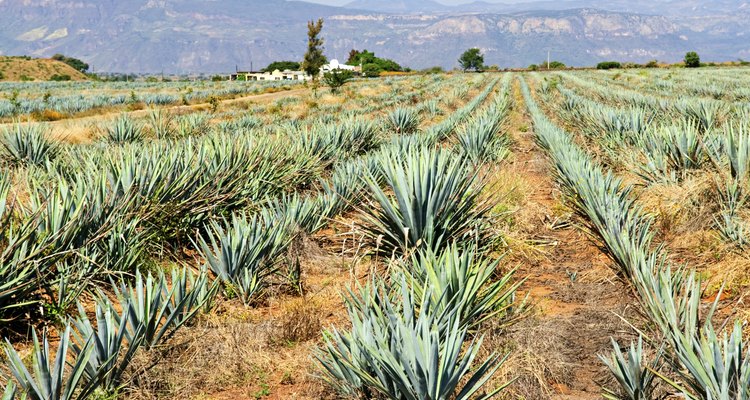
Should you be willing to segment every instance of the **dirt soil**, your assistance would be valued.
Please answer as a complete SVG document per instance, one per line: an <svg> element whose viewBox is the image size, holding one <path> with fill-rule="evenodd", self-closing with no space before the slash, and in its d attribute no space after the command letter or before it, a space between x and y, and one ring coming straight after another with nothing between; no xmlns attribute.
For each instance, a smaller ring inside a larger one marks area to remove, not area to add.
<svg viewBox="0 0 750 400"><path fill-rule="evenodd" d="M610 268L611 262L575 222L561 202L561 194L554 181L550 163L541 149L536 145L532 122L527 114L517 81L514 85L515 107L510 117L514 159L513 169L520 172L528 183L527 203L522 215L530 241L546 244L546 257L519 260L519 277L529 277L520 290L528 294L535 307L533 317L517 326L518 346L525 351L538 352L541 359L556 365L546 365L547 379L551 389L547 396L552 399L601 399L601 384L606 384L610 375L597 355L611 353L610 337L615 337L623 346L633 340L632 329L621 317L631 321L635 318L633 299L628 289Z"/></svg>

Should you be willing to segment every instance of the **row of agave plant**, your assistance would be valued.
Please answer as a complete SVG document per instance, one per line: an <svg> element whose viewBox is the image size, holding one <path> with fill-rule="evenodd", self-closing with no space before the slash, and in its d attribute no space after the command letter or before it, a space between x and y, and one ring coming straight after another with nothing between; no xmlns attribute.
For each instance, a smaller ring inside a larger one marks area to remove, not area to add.
<svg viewBox="0 0 750 400"><path fill-rule="evenodd" d="M728 101L744 101L750 98L750 92L744 84L747 75L743 69L702 69L698 70L669 71L653 70L646 74L640 73L611 74L608 78L618 81L622 78L630 84L638 84L637 89L644 92L661 93L668 97L702 97ZM586 74L585 78L591 78L594 74Z"/></svg>
<svg viewBox="0 0 750 400"><path fill-rule="evenodd" d="M750 356L745 350L747 343L743 341L742 324L739 320L723 335L717 335L712 319L718 300L706 310L702 305L701 281L693 269L671 265L668 261L665 249L653 243L652 218L637 205L632 192L633 188L597 164L587 152L578 146L570 135L550 121L536 103L526 83L522 82L523 93L530 111L539 143L549 155L558 179L572 206L588 226L590 231L605 247L624 278L631 283L643 311L652 323L652 332L645 337L654 348L660 349L650 361L644 352L641 338L624 355L615 341L612 357L602 357L621 387L616 390L605 389L605 397L613 399L652 399L659 378L685 398L723 400L746 398L750 397Z"/></svg>
<svg viewBox="0 0 750 400"><path fill-rule="evenodd" d="M45 336L40 343L34 332L33 374L26 370L19 355L9 345L6 356L16 383L10 382L4 398L13 399L17 390L32 398L47 399L86 398L96 391L111 393L121 387L127 367L139 349L147 349L165 340L200 310L209 307L220 285L249 304L272 276L278 274L282 253L300 231L313 232L323 227L328 219L350 208L365 187L364 173L375 170L365 155L346 162L348 156L363 153L379 144L377 127L372 122L360 121L354 124L331 126L313 133L298 135L299 148L306 148L307 159L300 164L292 164L286 173L283 155L291 143L272 139L211 137L207 140L185 140L154 146L141 163L130 163L136 154L143 154L144 146L126 148L114 158L109 152L75 165L48 165L45 172L69 182L87 182L80 189L60 196L67 201L49 211L49 202L38 207L40 211L25 215L27 222L22 219L25 210L12 211L8 181L0 180L0 214L5 242L14 245L6 247L4 254L12 256L11 263L3 263L3 304L21 308L22 295L38 294L39 282L24 283L24 272L56 269L51 286L73 304L84 289L80 282L93 277L110 275L113 263L108 257L112 251L132 261L122 272L136 272L135 287L123 287L113 282L112 291L118 301L113 304L102 290L96 292L96 325L90 322L83 307L78 304L79 316L60 316L67 326L54 359ZM145 279L136 271L141 257L134 256L133 235L143 247L159 239L176 237L163 228L174 218L190 217L189 226L204 226L195 243L206 262L197 278L187 271L173 272L171 280L164 276ZM304 181L283 179L300 174L313 158L318 164L316 170L340 160L333 168L330 180L321 182L322 193L317 196L286 195L282 188L299 187ZM19 257L17 249L26 249L37 231L46 242L38 248L70 249L40 261L41 252ZM67 257L68 251L88 263L88 269L73 267L62 270L59 257ZM252 215L236 214L222 224L211 217L249 207ZM102 165L107 173L102 181L81 179ZM268 167L246 152L251 146L269 157ZM92 245L99 245L106 258L97 258L87 253ZM244 175L232 177L226 167L236 163ZM116 231L125 218L132 218L129 232ZM29 238L21 237L19 225L29 225ZM109 246L106 237L132 241ZM163 164L155 154L168 154L178 151ZM153 209L157 200L169 206L162 212ZM225 152L217 161L204 158L219 152ZM248 171L259 174L258 181L251 183ZM185 172L196 169L195 164L203 167L202 174ZM68 351L75 353L67 369ZM99 275L96 270L108 267L107 274ZM211 283L207 271L219 278ZM267 187L248 190L261 182ZM48 263L44 269L39 268L40 262ZM208 188L208 181L217 186L213 189ZM217 187L228 192L216 193ZM29 273L25 278L38 278Z"/></svg>
<svg viewBox="0 0 750 400"><path fill-rule="evenodd" d="M624 87L625 83L609 80L603 80L599 77L588 75L584 78L574 74L565 74L563 79L577 87L582 88L604 102L614 102L620 105L626 105L638 108L642 108L658 114L657 116L666 120L673 118L691 119L700 124L702 129L708 130L717 122L721 121L731 113L738 103L728 101L716 100L699 97L693 97L682 95L661 89L649 92L642 87L637 87L633 90L634 82L627 81L628 88Z"/></svg>
<svg viewBox="0 0 750 400"><path fill-rule="evenodd" d="M419 112L410 108L398 108L386 116L385 129L397 135L388 142L371 143L370 149L378 149L347 160L340 152L346 148L339 135L327 135L301 136L305 146L321 156L322 162L331 165L331 174L329 180L322 180L319 185L321 189L317 194L284 196L268 202L262 209L250 216L242 214L236 215L222 223L212 222L204 235L198 237L197 242L211 270L222 280L227 291L235 293L247 304L252 303L269 278L282 272L284 278L290 278L292 286L298 287L299 272L293 260L287 260L287 270L283 269L282 257L299 233L312 234L323 228L333 218L351 209L362 201L369 182L375 185L382 180L377 161L385 153L400 153L422 142L417 138L426 135L417 131L419 124ZM472 101L456 112L465 119L482 101ZM457 125L461 120L449 119L439 124ZM490 92L485 90L476 97L484 101ZM496 80L487 86L494 87Z"/></svg>
<svg viewBox="0 0 750 400"><path fill-rule="evenodd" d="M725 240L743 247L748 243L746 222L740 217L741 208L745 204L750 188L747 173L750 150L749 128L750 120L747 115L741 114L737 117L726 121L719 127L709 117L680 119L666 123L651 122L653 117L646 117L646 111L637 108L621 109L609 107L575 94L561 87L560 91L565 97L563 115L579 123L592 141L598 143L610 154L609 160L616 165L619 159L628 158L621 163L628 165L637 165L635 172L645 183L679 183L692 174L709 170L718 171L715 186L719 207L716 218L716 227ZM706 131L704 124L712 127ZM634 151L621 151L628 148Z"/></svg>
<svg viewBox="0 0 750 400"><path fill-rule="evenodd" d="M21 84L5 83L0 84L4 93L16 93L14 97L0 99L0 118L15 117L48 111L52 111L63 114L74 114L97 109L141 102L148 105L175 105L184 102L196 102L205 101L211 97L230 97L257 94L271 88L280 89L289 87L289 82L270 82L237 83L233 82L213 83L207 86L203 84L164 83L155 88L158 92L142 91L149 88L136 84L126 86L115 83L97 83L98 88L92 88L90 83L74 82L59 86L34 84L30 86ZM81 93L82 88L87 88L85 94Z"/></svg>
<svg viewBox="0 0 750 400"><path fill-rule="evenodd" d="M54 319L68 311L80 293L103 276L132 273L145 259L144 254L163 251L165 243L177 248L215 216L227 215L234 210L253 209L270 198L311 185L334 159L342 160L374 148L380 139L380 124L362 119L322 125L315 125L309 130L271 136L217 132L179 139L105 146L63 146L52 140L40 128L18 125L5 135L3 157L15 166L24 166L33 179L14 183L20 190L11 191L10 179L5 174L0 181L0 201L2 208L0 275L4 289L0 298L0 316L7 318L40 303L45 294L43 312ZM28 204L18 202L19 192L28 194ZM116 121L115 128L130 123Z"/></svg>
<svg viewBox="0 0 750 400"><path fill-rule="evenodd" d="M513 283L513 270L496 279L500 260L489 261L487 253L492 247L493 238L490 232L492 203L483 198L482 189L485 183L471 157L459 144L456 151L422 143L407 149L396 147L386 148L374 155L375 167L362 178L373 200L361 211L362 226L373 253L388 260L389 272L386 276L374 276L366 283L348 291L344 296L351 327L347 329L332 328L324 333L325 344L315 355L324 368L324 377L342 396L362 398L384 398L398 400L423 399L487 399L493 397L510 383L505 383L493 388L484 388L506 358L494 352L476 366L483 339L479 331L490 324L511 324L523 307L514 297L519 283ZM477 135L473 142L483 141L488 130L497 134L508 106L502 91L478 116L469 120L458 130L463 137ZM485 127L495 112L494 127Z"/></svg>
<svg viewBox="0 0 750 400"><path fill-rule="evenodd" d="M48 337L44 333L40 342L36 331L31 332L33 340L31 372L22 355L7 339L4 348L7 368L11 373L2 400L12 400L17 397L41 400L68 399L85 399L95 394L108 395L117 393L125 383L127 369L139 352L161 345L181 327L187 324L200 312L210 307L218 285L211 283L205 271L196 276L187 269L175 269L168 278L163 272L155 277L136 273L134 285L112 283L113 299L101 290L95 296L95 323L89 318L89 314L82 303L77 302L78 315L69 317L65 322L64 329L60 334L56 352L51 352Z"/></svg>

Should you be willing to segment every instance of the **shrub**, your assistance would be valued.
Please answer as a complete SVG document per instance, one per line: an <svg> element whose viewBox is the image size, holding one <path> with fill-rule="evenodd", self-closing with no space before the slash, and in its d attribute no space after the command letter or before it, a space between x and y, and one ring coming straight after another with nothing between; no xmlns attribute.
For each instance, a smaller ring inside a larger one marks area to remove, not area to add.
<svg viewBox="0 0 750 400"><path fill-rule="evenodd" d="M616 61L605 61L597 64L597 69L602 70L617 69L622 67L621 63L620 63Z"/></svg>
<svg viewBox="0 0 750 400"><path fill-rule="evenodd" d="M55 74L51 76L49 80L52 81L70 81L71 79L72 78L68 75L65 74L61 75Z"/></svg>
<svg viewBox="0 0 750 400"><path fill-rule="evenodd" d="M684 59L685 67L688 68L696 68L700 67L700 58L699 56L696 52L692 51L686 54Z"/></svg>
<svg viewBox="0 0 750 400"><path fill-rule="evenodd" d="M437 74L445 72L443 68L439 66L434 66L436 67L431 67L423 70L422 72L430 74Z"/></svg>
<svg viewBox="0 0 750 400"><path fill-rule="evenodd" d="M565 69L566 67L567 66L563 63L559 61L552 61L548 63L546 62L542 63L541 65L547 69Z"/></svg>

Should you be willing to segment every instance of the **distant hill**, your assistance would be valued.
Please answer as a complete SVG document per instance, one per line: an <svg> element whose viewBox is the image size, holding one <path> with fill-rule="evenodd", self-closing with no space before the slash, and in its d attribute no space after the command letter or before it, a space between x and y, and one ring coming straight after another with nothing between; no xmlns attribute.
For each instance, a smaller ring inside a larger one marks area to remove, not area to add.
<svg viewBox="0 0 750 400"><path fill-rule="evenodd" d="M64 77L66 76L75 81L86 80L86 76L63 62L50 59L41 59L18 56L0 56L0 75L3 81L19 81L26 80L47 81L51 80L53 76Z"/></svg>
<svg viewBox="0 0 750 400"><path fill-rule="evenodd" d="M454 9L431 0L355 0L345 5L346 8L391 13L417 13L440 12L445 12Z"/></svg>
<svg viewBox="0 0 750 400"><path fill-rule="evenodd" d="M48 57L55 53L65 54L90 63L92 72L136 72L157 73L226 72L253 67L258 69L275 60L301 60L306 44L306 21L323 17L326 56L345 60L350 48L366 49L415 69L438 65L448 68L457 66L456 60L467 47L480 47L485 54L485 62L503 67L519 67L541 62L551 50L552 57L571 65L591 65L604 60L644 62L653 59L670 62L679 61L687 51L696 50L705 61L750 59L750 7L741 0L615 0L608 2L593 0L561 0L514 4L478 3L455 7L444 6L432 0L356 0L345 7L332 7L298 1L268 0L42 0L0 1L0 54L27 54L37 57Z"/></svg>

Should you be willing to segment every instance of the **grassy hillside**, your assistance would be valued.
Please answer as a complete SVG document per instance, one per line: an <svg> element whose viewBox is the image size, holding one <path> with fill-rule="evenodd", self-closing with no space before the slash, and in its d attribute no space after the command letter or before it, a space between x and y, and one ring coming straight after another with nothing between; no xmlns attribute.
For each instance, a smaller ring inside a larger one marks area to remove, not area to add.
<svg viewBox="0 0 750 400"><path fill-rule="evenodd" d="M0 56L0 81L24 81L28 80L45 81L52 80L52 76L69 76L70 80L79 81L88 79L85 75L66 64L62 62L50 59L37 59L20 56Z"/></svg>

